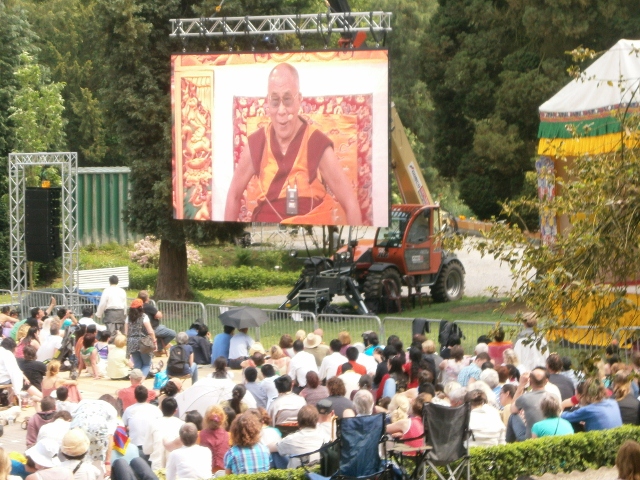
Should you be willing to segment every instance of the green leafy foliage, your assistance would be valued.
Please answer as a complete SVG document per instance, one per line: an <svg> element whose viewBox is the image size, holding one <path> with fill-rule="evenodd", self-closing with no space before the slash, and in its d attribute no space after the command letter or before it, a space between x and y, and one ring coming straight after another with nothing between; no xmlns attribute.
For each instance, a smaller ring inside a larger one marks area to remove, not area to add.
<svg viewBox="0 0 640 480"><path fill-rule="evenodd" d="M567 82L566 71L570 60L564 53L586 42L598 50L609 48L620 38L634 37L640 18L635 4L630 0L616 0L604 3L596 0L581 2L540 2L533 0L510 2L439 0L440 7L434 15L423 42L423 77L434 104L434 164L443 176L459 180L461 199L482 219L500 214L500 202L521 196L525 173L532 169L538 126L537 108Z"/></svg>
<svg viewBox="0 0 640 480"><path fill-rule="evenodd" d="M270 270L258 267L243 266L237 267L188 267L188 279L191 289L201 290L222 289L237 290L260 289L268 285L273 286L292 286L299 277L299 272L286 272ZM145 289L156 284L158 272L156 268L130 268L130 289Z"/></svg>
<svg viewBox="0 0 640 480"><path fill-rule="evenodd" d="M614 465L618 449L623 442L629 439L640 441L640 426L625 426L611 430L582 433L566 436L540 438L502 446L471 449L471 477L475 480L497 480L514 479L523 475L542 475L547 472L554 473L575 471Z"/></svg>
<svg viewBox="0 0 640 480"><path fill-rule="evenodd" d="M65 140L63 112L64 108L61 90L65 86L61 83L49 82L46 70L40 65L35 62L33 57L24 51L20 56L20 65L15 71L18 86L10 109L10 119L15 126L15 139L14 151L21 152L28 152L61 151Z"/></svg>
<svg viewBox="0 0 640 480"><path fill-rule="evenodd" d="M503 213L512 219L533 211L556 213L566 228L560 228L553 244L530 243L517 224L497 224L490 231L487 239L479 244L481 251L510 264L514 279L513 300L522 302L538 314L540 331L548 337L562 328L588 324L591 333L600 335L604 344L618 336L621 341L626 340L628 334L618 330L635 326L640 318L640 306L634 297L627 295L627 284L636 280L640 265L638 250L640 243L640 213L637 206L640 201L640 146L638 142L639 118L622 111L613 113L623 125L619 150L612 153L582 157L558 158L556 168L566 171L564 179L556 178L561 194L549 199L534 200L523 198L503 205Z"/></svg>

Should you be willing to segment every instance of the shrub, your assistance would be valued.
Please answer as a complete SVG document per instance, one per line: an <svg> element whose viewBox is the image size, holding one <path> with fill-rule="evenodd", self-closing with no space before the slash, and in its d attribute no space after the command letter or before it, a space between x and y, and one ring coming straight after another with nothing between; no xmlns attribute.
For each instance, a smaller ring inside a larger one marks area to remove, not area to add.
<svg viewBox="0 0 640 480"><path fill-rule="evenodd" d="M640 442L640 426L624 426L613 430L591 432L557 437L548 437L495 447L471 449L471 475L474 480L510 480L522 475L542 475L546 473L571 472L576 470L583 471L590 468L598 469L603 466L614 466L619 446L629 438Z"/></svg>
<svg viewBox="0 0 640 480"><path fill-rule="evenodd" d="M581 471L591 468L597 469L603 466L613 466L620 445L629 438L640 442L640 426L624 426L616 429L605 431L598 431L558 437L549 437L512 444L486 448L478 447L471 449L471 477L475 480L513 480L520 476L562 472ZM288 470L271 470L262 474L225 476L226 480L303 480L304 470L299 468ZM430 475L429 479L437 477Z"/></svg>
<svg viewBox="0 0 640 480"><path fill-rule="evenodd" d="M158 272L156 268L149 268L131 267L129 271L129 288L138 290L153 289L157 282L157 276Z"/></svg>
<svg viewBox="0 0 640 480"><path fill-rule="evenodd" d="M193 266L188 269L189 286L196 290L225 289L236 290L259 289L268 285L273 286L293 286L298 278L299 273L268 270L257 267L205 267ZM146 289L156 284L158 271L154 268L131 267L130 272L130 289Z"/></svg>
<svg viewBox="0 0 640 480"><path fill-rule="evenodd" d="M151 236L146 236L145 238L134 244L134 250L129 252L130 259L144 268L157 268L159 264L160 254L160 241ZM196 265L202 265L202 260L199 251L191 245L187 244L187 258L189 266Z"/></svg>

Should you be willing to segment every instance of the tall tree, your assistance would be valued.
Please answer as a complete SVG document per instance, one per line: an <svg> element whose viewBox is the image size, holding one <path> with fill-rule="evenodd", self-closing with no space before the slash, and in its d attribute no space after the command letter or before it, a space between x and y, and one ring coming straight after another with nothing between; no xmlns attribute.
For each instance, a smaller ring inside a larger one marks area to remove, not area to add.
<svg viewBox="0 0 640 480"><path fill-rule="evenodd" d="M170 73L170 55L181 48L181 44L169 38L171 18L191 18L213 14L215 5L176 0L163 1L151 0L97 0L96 18L104 37L100 57L104 59L102 76L104 80L101 96L109 107L108 122L119 142L120 152L131 168L131 191L126 216L131 229L136 232L155 235L162 239L158 279L155 294L156 298L187 299L191 294L187 280L186 239L231 238L240 232L242 224L202 223L172 220ZM302 7L303 1L250 1L230 2L228 14L240 11L256 14L283 13L294 5ZM204 50L204 43L191 42L191 48ZM212 49L223 49L224 44L212 42Z"/></svg>
<svg viewBox="0 0 640 480"><path fill-rule="evenodd" d="M15 141L14 150L18 152L39 152L53 150L61 150L65 142L64 123L62 116L64 108L61 92L64 86L62 83L50 82L45 68L35 62L33 57L24 52L19 55L20 64L14 73L17 80L17 86L12 105L9 109L10 117L15 126Z"/></svg>
<svg viewBox="0 0 640 480"><path fill-rule="evenodd" d="M424 77L435 104L435 164L443 175L460 180L461 197L480 217L487 218L500 212L499 202L518 195L522 189L525 173L532 168L538 124L537 107L567 82L566 71L569 61L564 53L583 43L600 50L610 47L621 37L636 34L640 19L636 3L630 0L567 2L464 0L439 0L440 7L434 16L424 44Z"/></svg>
<svg viewBox="0 0 640 480"><path fill-rule="evenodd" d="M8 154L13 150L15 143L15 129L12 121L9 117L10 113L9 109L13 103L15 94L18 87L18 80L14 73L19 64L20 52L35 53L34 42L35 36L26 19L25 11L16 8L8 7L4 2L0 2L0 45L3 45L0 49L0 173L0 227L0 288L6 288L10 287L8 202L7 163Z"/></svg>
<svg viewBox="0 0 640 480"><path fill-rule="evenodd" d="M96 3L94 0L53 0L45 2L30 0L18 0L23 3L34 30L38 35L37 45L39 49L38 61L50 69L52 81L66 83L62 93L65 103L64 117L66 121L67 150L78 152L80 165L120 165L122 161L113 150L112 139L108 139L104 119L104 106L97 97L101 79L100 60L96 46L99 42L100 33L96 27L94 11Z"/></svg>

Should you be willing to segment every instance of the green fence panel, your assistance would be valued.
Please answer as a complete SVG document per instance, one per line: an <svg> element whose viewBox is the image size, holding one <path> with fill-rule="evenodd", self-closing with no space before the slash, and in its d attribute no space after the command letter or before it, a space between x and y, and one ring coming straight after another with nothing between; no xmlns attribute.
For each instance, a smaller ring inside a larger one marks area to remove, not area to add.
<svg viewBox="0 0 640 480"><path fill-rule="evenodd" d="M129 232L126 224L122 218L122 213L128 202L129 177L130 169L126 167L91 167L78 169L78 230L79 242L81 246L91 244L100 245L113 242L121 244L125 244L140 238L140 236Z"/></svg>

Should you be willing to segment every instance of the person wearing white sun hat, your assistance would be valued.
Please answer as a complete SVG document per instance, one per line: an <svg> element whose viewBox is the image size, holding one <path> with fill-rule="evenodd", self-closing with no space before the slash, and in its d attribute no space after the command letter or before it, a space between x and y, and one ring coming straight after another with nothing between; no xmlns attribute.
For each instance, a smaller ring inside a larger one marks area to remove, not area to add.
<svg viewBox="0 0 640 480"><path fill-rule="evenodd" d="M25 451L25 456L31 459L35 465L36 471L25 478L28 480L73 480L73 475L70 470L60 465L60 461L58 457L59 447L56 441L49 439L43 439L30 448Z"/></svg>

